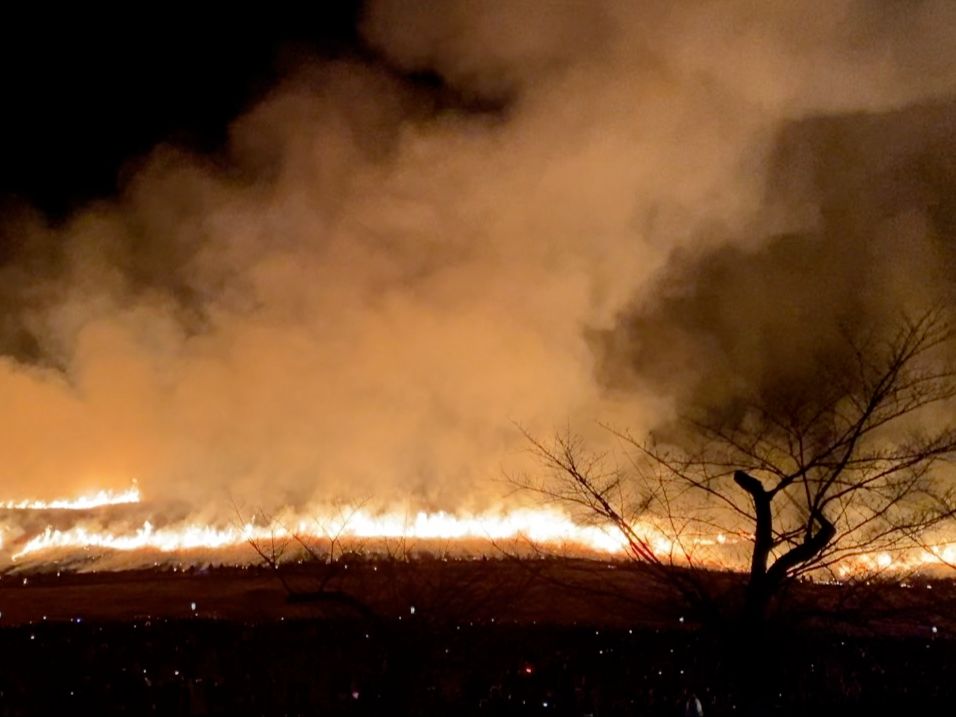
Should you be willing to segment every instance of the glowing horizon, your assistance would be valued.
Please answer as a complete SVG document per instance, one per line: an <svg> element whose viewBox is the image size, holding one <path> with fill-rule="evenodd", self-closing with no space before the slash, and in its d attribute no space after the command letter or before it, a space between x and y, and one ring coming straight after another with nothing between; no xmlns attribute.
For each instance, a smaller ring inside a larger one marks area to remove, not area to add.
<svg viewBox="0 0 956 717"><path fill-rule="evenodd" d="M57 498L50 500L30 499L0 501L0 509L4 510L25 511L62 510L87 510L114 505L122 505L135 504L141 502L142 496L136 481L133 481L131 487L122 491L115 491L107 489L102 489L92 493L88 493L72 498Z"/></svg>
<svg viewBox="0 0 956 717"><path fill-rule="evenodd" d="M7 526L0 525L0 549L8 545L13 563L29 558L42 562L43 555L56 551L80 551L92 548L125 553L157 551L166 554L227 550L274 539L291 541L299 539L319 546L319 541L368 541L400 539L450 542L523 540L545 548L572 547L593 554L622 557L628 552L626 538L611 525L582 525L558 507L530 508L503 508L479 512L374 510L354 506L296 512L287 510L266 524L257 524L255 519L230 526L188 519L163 525L148 517L135 527L116 528L88 518L64 529L47 525L42 531L10 541L5 534ZM840 565L837 572L844 576L859 571L905 570L913 567L956 563L956 543L940 543L922 551L876 552L859 556ZM8 500L0 503L0 508L16 511L83 510L142 503L143 495L135 481L126 491L101 490L71 498ZM677 542L651 526L634 526L638 534L648 541L655 553L678 564L690 564ZM723 533L694 539L693 546L719 549L740 541ZM703 562L694 555L695 564L715 564L712 556ZM720 567L734 567L726 562Z"/></svg>

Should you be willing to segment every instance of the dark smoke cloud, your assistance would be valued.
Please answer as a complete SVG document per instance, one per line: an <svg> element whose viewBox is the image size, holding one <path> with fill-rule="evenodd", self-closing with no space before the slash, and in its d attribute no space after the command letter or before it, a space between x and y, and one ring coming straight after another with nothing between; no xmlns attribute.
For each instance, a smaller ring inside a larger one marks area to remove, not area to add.
<svg viewBox="0 0 956 717"><path fill-rule="evenodd" d="M854 331L869 331L939 305L953 305L956 294L956 198L956 104L950 100L882 113L859 113L808 118L784 125L776 140L767 175L766 204L790 206L792 216L803 216L803 230L765 237L756 247L744 237L730 237L727 244L702 252L689 249L674 254L647 299L620 314L616 328L596 336L604 378L610 386L645 380L681 392L683 400L718 406L749 390L771 392L782 387L803 392L813 390L819 359L845 351Z"/></svg>
<svg viewBox="0 0 956 717"><path fill-rule="evenodd" d="M724 400L720 388L796 366L841 316L874 315L947 286L953 211L952 97L956 87L956 7L948 2L640 2L454 2L372 2L361 25L375 61L315 62L299 70L231 128L229 149L215 158L160 146L127 180L119 197L92 205L56 226L27 211L5 223L1 328L0 480L11 496L64 494L86 487L123 487L136 476L147 495L229 509L227 495L300 503L369 494L436 508L499 500L494 478L524 447L510 420L541 434L570 420L584 428L598 418L642 430L666 420L682 401L702 391Z"/></svg>

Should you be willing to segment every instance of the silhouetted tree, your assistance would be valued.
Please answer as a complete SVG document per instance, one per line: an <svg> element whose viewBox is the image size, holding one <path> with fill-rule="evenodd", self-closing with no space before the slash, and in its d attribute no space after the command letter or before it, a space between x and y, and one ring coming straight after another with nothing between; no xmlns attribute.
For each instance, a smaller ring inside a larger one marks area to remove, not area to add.
<svg viewBox="0 0 956 717"><path fill-rule="evenodd" d="M344 582L348 567L341 545L349 525L362 504L341 508L329 520L315 519L312 525L291 529L261 510L257 512L258 519L269 528L268 536L253 535L246 540L263 565L272 572L281 585L290 604L324 604L344 608L372 621L378 621L380 617L374 609L354 591L345 587ZM238 507L234 506L241 527L245 522ZM304 562L308 563L308 570L297 569Z"/></svg>
<svg viewBox="0 0 956 717"><path fill-rule="evenodd" d="M875 554L899 555L926 541L926 535L956 514L956 499L952 478L939 469L956 453L956 433L943 407L956 393L956 377L948 357L954 329L942 312L933 310L915 319L903 319L888 336L847 337L839 355L815 361L813 383L750 391L728 411L703 411L686 419L666 438L640 440L627 432L609 429L625 447L626 465L608 467L609 457L588 455L581 442L568 434L547 445L529 436L535 453L550 470L547 480L525 485L611 525L623 536L629 558L655 568L695 603L706 606L714 597L691 570L673 570L674 566L695 567L729 561L742 548L748 571L742 616L751 623L763 623L775 599L790 581L809 572L854 570Z"/></svg>

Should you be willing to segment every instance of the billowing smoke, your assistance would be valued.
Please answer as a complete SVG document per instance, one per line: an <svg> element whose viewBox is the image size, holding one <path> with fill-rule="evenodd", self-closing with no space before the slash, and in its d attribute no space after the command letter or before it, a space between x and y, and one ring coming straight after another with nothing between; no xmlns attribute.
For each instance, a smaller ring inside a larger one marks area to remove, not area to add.
<svg viewBox="0 0 956 717"><path fill-rule="evenodd" d="M583 431L597 419L645 430L670 416L677 401L731 376L755 376L794 364L825 327L847 316L885 312L920 291L943 292L950 281L956 170L956 6L949 2L602 2L414 2L391 0L368 5L361 30L375 60L319 62L303 67L233 125L228 150L220 157L191 156L173 147L158 147L112 200L95 203L57 226L29 210L8 219L0 286L2 357L0 364L0 478L9 497L65 495L91 487L125 487L134 476L147 496L229 509L230 495L254 502L292 502L369 496L449 509L499 500L501 467L522 459L523 442L512 421L544 434L569 422Z"/></svg>
<svg viewBox="0 0 956 717"><path fill-rule="evenodd" d="M792 218L803 212L806 220L785 231L764 235L756 246L745 237L702 251L693 246L674 252L650 289L621 313L613 329L596 333L596 341L602 360L600 373L610 386L652 384L699 408L720 408L753 391L781 399L780 391L805 393L821 386L816 372L822 360L831 363L850 349L850 342L887 330L936 306L953 306L956 294L952 271L956 261L956 206L951 189L956 185L956 103L951 98L882 113L814 117L789 123L777 137L766 175L766 202L793 206Z"/></svg>

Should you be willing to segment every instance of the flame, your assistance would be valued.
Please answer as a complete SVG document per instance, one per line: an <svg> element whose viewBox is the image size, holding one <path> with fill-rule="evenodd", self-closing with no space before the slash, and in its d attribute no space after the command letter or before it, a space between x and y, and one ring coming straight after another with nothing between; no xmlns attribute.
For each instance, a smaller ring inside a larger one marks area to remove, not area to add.
<svg viewBox="0 0 956 717"><path fill-rule="evenodd" d="M105 551L133 552L141 550L174 553L195 550L215 550L246 546L250 542L297 539L314 543L325 540L385 540L500 541L525 540L540 546L569 546L600 554L622 556L629 546L621 531L609 525L582 525L558 508L518 509L462 514L443 512L372 511L359 507L333 509L314 510L300 514L287 512L267 525L250 522L225 526L186 521L157 527L150 519L133 529L104 526L91 517L65 529L50 526L21 543L19 538L10 545L12 561L41 556L47 551L101 549ZM921 550L898 554L886 552L858 556L840 565L837 573L844 577L859 573L902 570L920 566L956 564L956 543L940 543ZM88 510L108 506L140 503L143 498L135 481L130 489L118 492L103 490L73 498L0 502L0 509L21 511L64 510ZM664 560L690 559L685 547L719 550L737 545L741 540L721 534L699 536L689 541L673 539L652 526L634 526L634 530ZM0 530L0 549L11 543ZM720 554L713 554L708 562L719 565Z"/></svg>
<svg viewBox="0 0 956 717"><path fill-rule="evenodd" d="M166 553L195 549L216 549L243 545L251 541L262 541L297 536L304 539L384 539L459 540L472 539L496 541L524 538L535 543L570 543L601 553L616 553L624 550L625 542L618 532L607 527L577 525L570 517L556 510L517 509L509 512L457 516L443 512L419 512L410 517L402 513L375 514L364 510L355 510L324 517L303 517L288 523L296 526L294 530L281 525L258 525L247 523L241 526L218 527L196 523L185 523L158 528L148 521L132 532L120 533L80 525L64 530L49 527L26 542L12 557L15 561L47 550L99 548L118 551L155 550Z"/></svg>
<svg viewBox="0 0 956 717"><path fill-rule="evenodd" d="M126 490L119 492L108 490L103 490L73 498L59 498L48 501L28 499L19 501L10 501L0 502L0 509L13 510L88 510L111 505L119 505L139 503L141 499L141 493L134 480L133 486Z"/></svg>

